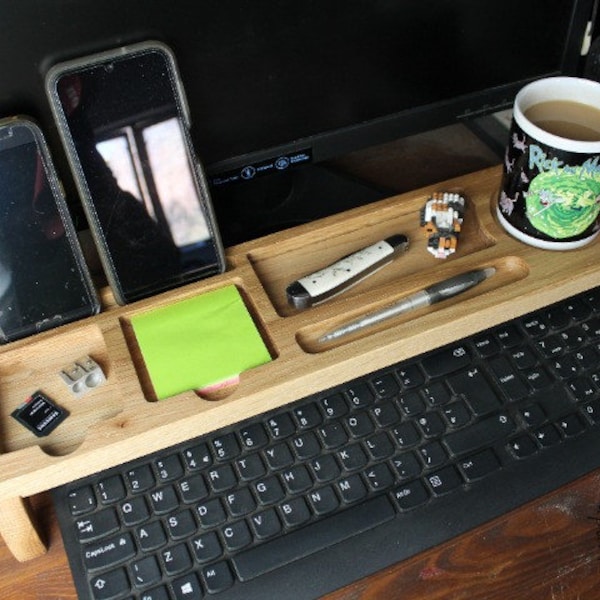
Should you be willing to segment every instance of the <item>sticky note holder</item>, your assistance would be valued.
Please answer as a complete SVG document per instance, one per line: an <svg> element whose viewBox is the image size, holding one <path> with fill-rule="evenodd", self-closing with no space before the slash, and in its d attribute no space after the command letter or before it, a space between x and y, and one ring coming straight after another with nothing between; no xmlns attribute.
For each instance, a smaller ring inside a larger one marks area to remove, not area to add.
<svg viewBox="0 0 600 600"><path fill-rule="evenodd" d="M236 285L230 285L147 312L133 316L131 323L156 399L163 399L179 393L217 385L221 382L232 380L248 369L267 363L271 360L271 356Z"/></svg>

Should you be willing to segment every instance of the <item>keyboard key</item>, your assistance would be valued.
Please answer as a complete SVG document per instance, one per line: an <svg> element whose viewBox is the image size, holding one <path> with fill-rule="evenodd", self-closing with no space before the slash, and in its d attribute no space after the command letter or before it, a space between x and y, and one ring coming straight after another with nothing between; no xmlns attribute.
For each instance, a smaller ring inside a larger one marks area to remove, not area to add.
<svg viewBox="0 0 600 600"><path fill-rule="evenodd" d="M509 362L506 357L499 357L492 360L489 364L495 374L496 380L500 388L506 396L509 401L515 402L526 397L529 392L529 388L518 373Z"/></svg>
<svg viewBox="0 0 600 600"><path fill-rule="evenodd" d="M269 432L273 440L279 440L284 439L296 432L293 421L288 413L283 413L283 414L271 417L266 424Z"/></svg>
<svg viewBox="0 0 600 600"><path fill-rule="evenodd" d="M431 407L436 407L444 405L451 400L451 395L445 384L441 380L433 383L429 386L423 388L422 392Z"/></svg>
<svg viewBox="0 0 600 600"><path fill-rule="evenodd" d="M537 358L535 354L531 348L527 346L519 346L511 351L510 355L516 366L519 370L529 369L534 367L537 363Z"/></svg>
<svg viewBox="0 0 600 600"><path fill-rule="evenodd" d="M201 600L203 597L201 586L196 575L192 573L175 580L172 585L175 596L175 600Z"/></svg>
<svg viewBox="0 0 600 600"><path fill-rule="evenodd" d="M135 586L139 588L144 588L150 585L153 585L159 582L162 576L159 564L154 556L150 556L132 563L131 568L132 579Z"/></svg>
<svg viewBox="0 0 600 600"><path fill-rule="evenodd" d="M218 461L227 461L237 457L240 452L240 447L235 434L230 433L213 439L212 444L212 448Z"/></svg>
<svg viewBox="0 0 600 600"><path fill-rule="evenodd" d="M312 486L313 482L308 470L304 465L297 465L290 469L283 471L280 478L282 479L285 487L289 493L294 495L310 489Z"/></svg>
<svg viewBox="0 0 600 600"><path fill-rule="evenodd" d="M186 544L182 543L164 550L161 552L163 564L166 572L169 575L177 575L191 568L192 564L192 561L188 550Z"/></svg>
<svg viewBox="0 0 600 600"><path fill-rule="evenodd" d="M511 417L504 413L501 413L487 418L464 429L456 432L451 433L445 438L445 442L451 453L458 456L476 450L490 446L497 441L508 438L515 432L516 426Z"/></svg>
<svg viewBox="0 0 600 600"><path fill-rule="evenodd" d="M451 465L434 473L427 476L428 481L434 494L438 496L448 493L454 490L463 483L462 479L455 468Z"/></svg>
<svg viewBox="0 0 600 600"><path fill-rule="evenodd" d="M400 415L391 400L386 402L383 402L372 408L370 412L377 426L381 428L386 429L400 421Z"/></svg>
<svg viewBox="0 0 600 600"><path fill-rule="evenodd" d="M142 466L129 470L126 475L129 487L133 493L140 493L152 489L155 485L155 478L150 465L142 465Z"/></svg>
<svg viewBox="0 0 600 600"><path fill-rule="evenodd" d="M219 498L214 498L198 505L197 509L197 513L201 526L208 529L214 526L222 524L226 521L227 515Z"/></svg>
<svg viewBox="0 0 600 600"><path fill-rule="evenodd" d="M390 488L394 483L394 477L389 467L385 463L381 463L365 471L364 476L370 489L374 492L380 491Z"/></svg>
<svg viewBox="0 0 600 600"><path fill-rule="evenodd" d="M158 586L160 587L153 588L144 592L143 597L144 600L171 600L168 590L165 586Z"/></svg>
<svg viewBox="0 0 600 600"><path fill-rule="evenodd" d="M312 403L300 408L293 409L293 414L300 429L312 429L321 424L322 420L321 414L317 408L316 404Z"/></svg>
<svg viewBox="0 0 600 600"><path fill-rule="evenodd" d="M193 538L192 543L193 552L197 561L201 564L215 560L222 555L223 551L222 547L217 535L214 531L212 531Z"/></svg>
<svg viewBox="0 0 600 600"><path fill-rule="evenodd" d="M281 524L276 512L274 509L267 509L267 510L260 512L251 517L250 522L255 534L258 539L263 540L277 535L281 530Z"/></svg>
<svg viewBox="0 0 600 600"><path fill-rule="evenodd" d="M309 554L337 543L361 532L371 529L392 519L395 513L390 501L384 496L379 496L369 501L365 502L326 518L323 522L309 525L270 542L243 552L232 559L236 571L241 581L248 581Z"/></svg>
<svg viewBox="0 0 600 600"><path fill-rule="evenodd" d="M439 441L433 441L419 448L418 453L426 469L433 469L438 467L445 463L448 458L448 456L442 445Z"/></svg>
<svg viewBox="0 0 600 600"><path fill-rule="evenodd" d="M255 490L260 503L265 506L281 501L285 496L284 490L279 480L276 476L272 476L255 484Z"/></svg>
<svg viewBox="0 0 600 600"><path fill-rule="evenodd" d="M412 446L419 442L421 438L420 434L415 425L410 422L405 422L393 429L392 433L399 447L404 449Z"/></svg>
<svg viewBox="0 0 600 600"><path fill-rule="evenodd" d="M166 534L160 521L154 521L140 527L136 530L137 538L142 551L147 552L155 550L166 544L167 540Z"/></svg>
<svg viewBox="0 0 600 600"><path fill-rule="evenodd" d="M479 369L475 367L469 370L456 375L451 376L448 381L452 390L455 395L465 399L476 416L483 416L500 408L502 402Z"/></svg>
<svg viewBox="0 0 600 600"><path fill-rule="evenodd" d="M423 359L422 366L429 377L436 378L453 373L471 364L471 357L466 347L460 344L435 352Z"/></svg>
<svg viewBox="0 0 600 600"><path fill-rule="evenodd" d="M325 398L321 399L320 403L323 411L326 417L329 418L337 419L348 413L348 406L344 398L341 394L336 394Z"/></svg>
<svg viewBox="0 0 600 600"><path fill-rule="evenodd" d="M291 442L292 448L298 460L305 461L321 453L321 447L317 437L314 432L310 431L293 438Z"/></svg>
<svg viewBox="0 0 600 600"><path fill-rule="evenodd" d="M367 411L361 413L357 413L352 415L345 420L345 423L350 435L356 439L361 438L373 432L374 428L374 425Z"/></svg>
<svg viewBox="0 0 600 600"><path fill-rule="evenodd" d="M207 478L211 489L216 493L223 492L231 489L237 485L237 478L233 467L229 464L225 464L218 467L211 469L207 472Z"/></svg>
<svg viewBox="0 0 600 600"><path fill-rule="evenodd" d="M243 488L230 492L225 497L225 502L229 512L234 517L244 516L251 513L256 507L256 503L252 494L248 488Z"/></svg>
<svg viewBox="0 0 600 600"><path fill-rule="evenodd" d="M419 368L416 364L412 364L403 367L397 370L396 373L404 389L411 389L422 385L425 380L423 375Z"/></svg>
<svg viewBox="0 0 600 600"><path fill-rule="evenodd" d="M394 396L400 389L397 381L392 374L386 374L379 377L371 379L371 382L379 398L388 398Z"/></svg>
<svg viewBox="0 0 600 600"><path fill-rule="evenodd" d="M426 502L429 498L429 493L422 482L420 480L416 480L401 486L395 489L394 494L395 499L400 509L404 511L407 510L412 509Z"/></svg>
<svg viewBox="0 0 600 600"><path fill-rule="evenodd" d="M455 428L459 428L467 424L470 420L471 416L464 402L458 401L445 406L442 412L450 427Z"/></svg>
<svg viewBox="0 0 600 600"><path fill-rule="evenodd" d="M167 525L170 536L173 540L178 540L186 538L192 535L197 529L196 523L192 514L191 510L184 510L170 516L167 521Z"/></svg>
<svg viewBox="0 0 600 600"><path fill-rule="evenodd" d="M581 433L585 430L585 425L577 414L572 414L564 417L557 422L557 424L562 433L566 437L571 437L577 435Z"/></svg>
<svg viewBox="0 0 600 600"><path fill-rule="evenodd" d="M401 480L411 479L420 475L423 468L421 464L412 452L407 452L393 459L392 463L397 474Z"/></svg>
<svg viewBox="0 0 600 600"><path fill-rule="evenodd" d="M331 486L328 486L312 491L308 496L309 501L315 514L319 516L322 516L332 512L339 506L339 500L334 490Z"/></svg>
<svg viewBox="0 0 600 600"><path fill-rule="evenodd" d="M267 444L269 440L268 436L262 424L260 423L254 423L244 428L240 431L240 435L244 448L253 449L259 448Z"/></svg>
<svg viewBox="0 0 600 600"><path fill-rule="evenodd" d="M76 489L70 492L68 496L69 507L71 514L75 516L89 512L96 507L96 498L92 486L89 485Z"/></svg>
<svg viewBox="0 0 600 600"><path fill-rule="evenodd" d="M78 538L80 542L88 542L108 535L118 530L120 526L116 512L113 508L108 508L85 517L77 519L75 523Z"/></svg>
<svg viewBox="0 0 600 600"><path fill-rule="evenodd" d="M359 475L355 474L339 481L338 484L338 491L343 502L347 504L353 504L365 498L367 491L363 482Z"/></svg>
<svg viewBox="0 0 600 600"><path fill-rule="evenodd" d="M312 459L309 464L315 479L321 483L329 482L338 477L341 471L339 466L333 455L325 455Z"/></svg>
<svg viewBox="0 0 600 600"><path fill-rule="evenodd" d="M305 501L302 497L296 498L280 505L280 509L285 525L290 528L299 526L308 521L311 517L311 515Z"/></svg>
<svg viewBox="0 0 600 600"><path fill-rule="evenodd" d="M236 462L236 466L241 479L246 482L254 480L266 474L266 469L263 461L260 455L258 454L253 454L240 458Z"/></svg>
<svg viewBox="0 0 600 600"><path fill-rule="evenodd" d="M121 505L121 513L124 524L128 526L135 526L145 521L150 518L150 513L145 497L139 496L124 502Z"/></svg>
<svg viewBox="0 0 600 600"><path fill-rule="evenodd" d="M117 502L126 497L126 491L124 483L120 475L115 475L103 480L98 483L98 494L102 503L105 504L109 504Z"/></svg>
<svg viewBox="0 0 600 600"><path fill-rule="evenodd" d="M133 539L130 533L125 533L85 546L83 552L85 565L90 571L94 571L108 568L119 564L131 558L135 555L136 551Z"/></svg>
<svg viewBox="0 0 600 600"><path fill-rule="evenodd" d="M541 428L534 432L534 436L538 443L542 447L548 447L554 445L560 441L560 436L557 429L551 424L549 424Z"/></svg>
<svg viewBox="0 0 600 600"><path fill-rule="evenodd" d="M233 578L227 562L221 562L202 569L202 573L206 588L209 594L215 594L223 591L233 585Z"/></svg>
<svg viewBox="0 0 600 600"><path fill-rule="evenodd" d="M95 600L111 600L114 598L120 597L130 591L130 584L124 568L119 569L105 573L90 580L91 587Z"/></svg>
<svg viewBox="0 0 600 600"><path fill-rule="evenodd" d="M373 403L375 398L374 394L366 383L359 383L351 386L345 391L353 408L363 408L367 407Z"/></svg>
<svg viewBox="0 0 600 600"><path fill-rule="evenodd" d="M223 528L222 533L225 544L228 550L232 551L236 551L249 545L252 541L252 537L248 526L245 521L241 520L233 523Z"/></svg>
<svg viewBox="0 0 600 600"><path fill-rule="evenodd" d="M179 501L176 492L172 486L167 486L151 493L150 496L152 507L155 514L160 515L167 514L179 507Z"/></svg>
<svg viewBox="0 0 600 600"><path fill-rule="evenodd" d="M446 426L440 415L435 412L430 412L420 416L417 420L423 434L427 438L439 437L445 430Z"/></svg>
<svg viewBox="0 0 600 600"><path fill-rule="evenodd" d="M500 350L500 346L495 336L491 333L486 332L486 333L475 337L473 341L475 347L480 357L484 358L488 358L497 354Z"/></svg>
<svg viewBox="0 0 600 600"><path fill-rule="evenodd" d="M403 414L407 417L415 416L425 411L426 407L425 403L421 397L415 392L410 392L400 396L397 402Z"/></svg>
<svg viewBox="0 0 600 600"><path fill-rule="evenodd" d="M480 479L492 473L500 468L500 463L494 452L489 449L474 455L472 455L460 461L459 466L466 480L470 482Z"/></svg>
<svg viewBox="0 0 600 600"><path fill-rule="evenodd" d="M183 454L186 465L189 470L194 471L208 467L212 464L213 460L210 452L206 443L202 443L190 448L186 449Z"/></svg>
<svg viewBox="0 0 600 600"><path fill-rule="evenodd" d="M286 443L280 443L265 450L264 455L269 466L273 470L279 470L293 464L294 458L292 453Z"/></svg>
<svg viewBox="0 0 600 600"><path fill-rule="evenodd" d="M172 455L165 458L155 461L155 466L157 470L158 478L161 482L173 481L183 475L183 467L178 455Z"/></svg>
<svg viewBox="0 0 600 600"><path fill-rule="evenodd" d="M358 470L366 466L368 459L360 444L353 444L338 452L337 455L342 466L345 470L350 472Z"/></svg>
<svg viewBox="0 0 600 600"><path fill-rule="evenodd" d="M538 448L534 441L528 435L523 435L511 441L508 445L509 449L514 456L519 459L527 458L535 453L538 449Z"/></svg>
<svg viewBox="0 0 600 600"><path fill-rule="evenodd" d="M519 344L520 344L522 340L522 336L518 328L513 324L509 324L507 325L503 325L497 328L495 331L496 336L504 348L513 348Z"/></svg>
<svg viewBox="0 0 600 600"><path fill-rule="evenodd" d="M209 492L202 475L200 473L181 480L178 485L183 502L188 503L196 502L207 497Z"/></svg>

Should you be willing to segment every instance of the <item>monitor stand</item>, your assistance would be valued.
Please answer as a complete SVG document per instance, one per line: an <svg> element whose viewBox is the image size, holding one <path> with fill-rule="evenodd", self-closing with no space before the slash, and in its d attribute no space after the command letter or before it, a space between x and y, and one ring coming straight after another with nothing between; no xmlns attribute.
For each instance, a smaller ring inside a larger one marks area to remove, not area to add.
<svg viewBox="0 0 600 600"><path fill-rule="evenodd" d="M305 165L286 171L263 176L251 181L219 187L212 187L211 192L216 216L223 243L227 247L372 202L376 201L393 194L392 190L380 189L320 165Z"/></svg>

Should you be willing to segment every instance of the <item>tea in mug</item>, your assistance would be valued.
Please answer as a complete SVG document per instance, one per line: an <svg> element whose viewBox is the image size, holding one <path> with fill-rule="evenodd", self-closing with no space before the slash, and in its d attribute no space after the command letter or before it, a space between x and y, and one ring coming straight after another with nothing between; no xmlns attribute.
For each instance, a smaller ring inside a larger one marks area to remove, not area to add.
<svg viewBox="0 0 600 600"><path fill-rule="evenodd" d="M525 117L542 129L549 133L568 139L580 141L600 141L600 109L580 102L567 100L550 100L535 104L524 111Z"/></svg>

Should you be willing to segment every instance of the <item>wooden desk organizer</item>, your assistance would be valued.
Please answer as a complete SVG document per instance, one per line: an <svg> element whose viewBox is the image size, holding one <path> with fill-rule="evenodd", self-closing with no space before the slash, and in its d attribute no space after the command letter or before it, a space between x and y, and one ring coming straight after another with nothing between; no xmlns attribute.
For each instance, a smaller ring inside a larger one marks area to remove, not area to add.
<svg viewBox="0 0 600 600"><path fill-rule="evenodd" d="M598 242L572 252L545 252L515 241L495 222L492 207L500 182L500 169L493 168L395 197L231 248L228 252L228 268L225 274L124 307L115 305L106 291L102 314L0 348L0 531L17 559L25 560L44 551L27 508L27 497L72 480L197 436L409 357L600 284ZM191 391L154 403L129 324L132 315L229 284L238 286L272 354L273 361L242 374L240 384L220 401L201 399ZM406 233L412 242L408 252L370 278L335 299L300 313L286 305L285 286L291 281L360 248L396 233ZM326 345L316 343L318 336L345 321L457 273L491 265L498 270L493 277L463 295ZM419 209L434 191L462 191L469 202L457 254L446 260L437 260L426 251L426 240L419 226ZM9 416L13 409L38 388L69 410L71 416L46 438L37 438ZM90 355L102 366L108 382L78 400L72 396L58 376L60 369L84 355Z"/></svg>

